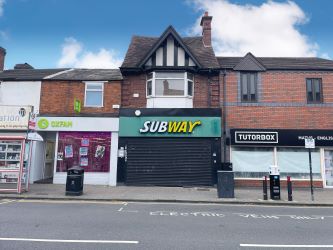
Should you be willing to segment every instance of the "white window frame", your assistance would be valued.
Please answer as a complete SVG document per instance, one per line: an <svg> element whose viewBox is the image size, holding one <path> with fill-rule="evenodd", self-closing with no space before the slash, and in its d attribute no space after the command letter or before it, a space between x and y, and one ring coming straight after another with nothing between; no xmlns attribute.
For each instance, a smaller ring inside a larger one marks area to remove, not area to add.
<svg viewBox="0 0 333 250"><path fill-rule="evenodd" d="M146 98L193 98L194 94L194 73L193 76L193 81L192 79L188 79L187 74L187 72L178 72L184 74L184 77L180 78L171 77L157 78L156 77L156 72L151 72L153 75L151 79L148 79L148 75L147 73L146 80ZM183 80L184 82L184 95L174 96L176 95L156 95L156 87L155 89L156 80L164 80L162 79L179 80ZM151 81L152 83L152 94L150 95L148 95L148 81ZM189 95L188 92L188 81L192 82L192 95ZM165 73L175 73L173 72L162 72Z"/></svg>
<svg viewBox="0 0 333 250"><path fill-rule="evenodd" d="M84 103L84 107L104 107L104 86L105 82L97 81L88 81L90 82L85 82L85 92ZM87 105L86 100L87 98L87 86L90 84L101 84L102 88L101 90L93 90L89 89L88 91L91 92L102 92L102 100L101 105Z"/></svg>

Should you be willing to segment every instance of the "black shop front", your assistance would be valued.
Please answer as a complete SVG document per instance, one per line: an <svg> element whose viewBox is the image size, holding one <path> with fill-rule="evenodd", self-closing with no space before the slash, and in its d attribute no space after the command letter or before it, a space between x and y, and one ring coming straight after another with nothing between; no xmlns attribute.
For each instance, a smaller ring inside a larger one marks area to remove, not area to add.
<svg viewBox="0 0 333 250"><path fill-rule="evenodd" d="M121 109L120 113L118 173L118 182L123 182L127 185L183 186L213 186L216 182L216 172L221 163L221 111L218 109Z"/></svg>

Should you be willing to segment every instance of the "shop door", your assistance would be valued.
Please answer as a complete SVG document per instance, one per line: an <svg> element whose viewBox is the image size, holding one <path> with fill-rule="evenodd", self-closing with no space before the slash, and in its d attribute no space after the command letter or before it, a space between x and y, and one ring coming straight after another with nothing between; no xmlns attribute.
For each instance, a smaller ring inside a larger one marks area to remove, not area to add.
<svg viewBox="0 0 333 250"><path fill-rule="evenodd" d="M328 187L332 187L333 189L333 150L325 150L324 154L325 162L325 186Z"/></svg>
<svg viewBox="0 0 333 250"><path fill-rule="evenodd" d="M217 171L213 169L212 158L212 141L208 139L180 138L138 138L134 139L129 139L127 143L126 182L127 185L145 185L168 186L210 186L214 184L214 173Z"/></svg>
<svg viewBox="0 0 333 250"><path fill-rule="evenodd" d="M45 161L44 174L43 179L48 179L53 177L54 163L55 141L46 141L46 150Z"/></svg>

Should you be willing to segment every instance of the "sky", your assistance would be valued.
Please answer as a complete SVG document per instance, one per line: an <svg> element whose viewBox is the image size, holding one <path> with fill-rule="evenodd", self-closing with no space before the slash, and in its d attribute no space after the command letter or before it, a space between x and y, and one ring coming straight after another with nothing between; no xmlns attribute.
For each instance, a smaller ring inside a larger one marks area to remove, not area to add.
<svg viewBox="0 0 333 250"><path fill-rule="evenodd" d="M12 69L15 64L27 62L36 68L115 68L120 66L125 55L131 39L132 35L153 36L160 36L169 25L173 25L181 36L196 36L201 35L200 19L205 10L213 16L212 25L212 35L214 51L217 56L244 56L247 52L251 52L256 56L313 56L333 59L333 17L332 13L333 5L332 0L228 0L123 0L119 1L101 0L0 0L0 46L6 49L5 69Z"/></svg>

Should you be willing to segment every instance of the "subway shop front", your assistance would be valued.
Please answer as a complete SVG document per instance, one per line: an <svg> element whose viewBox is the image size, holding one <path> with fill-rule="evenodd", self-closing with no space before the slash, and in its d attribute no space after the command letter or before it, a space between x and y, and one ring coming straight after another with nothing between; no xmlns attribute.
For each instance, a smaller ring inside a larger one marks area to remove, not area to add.
<svg viewBox="0 0 333 250"><path fill-rule="evenodd" d="M120 121L118 161L118 182L123 182L127 185L183 186L213 186L216 182L216 175L217 169L221 164L221 113L220 109L147 109L120 109Z"/></svg>

